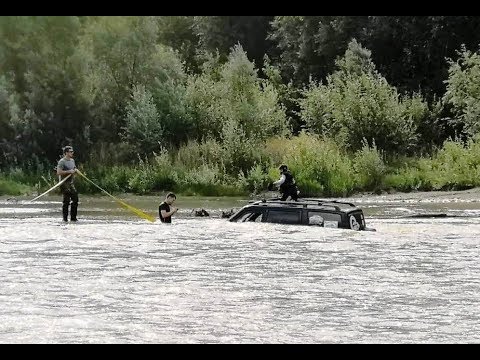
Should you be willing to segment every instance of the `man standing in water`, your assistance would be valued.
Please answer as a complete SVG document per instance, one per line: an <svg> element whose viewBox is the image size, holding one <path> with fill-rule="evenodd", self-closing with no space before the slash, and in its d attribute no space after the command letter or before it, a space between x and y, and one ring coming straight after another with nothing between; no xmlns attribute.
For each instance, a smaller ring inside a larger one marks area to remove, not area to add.
<svg viewBox="0 0 480 360"><path fill-rule="evenodd" d="M63 179L69 175L72 175L60 186L63 196L63 205L62 209L63 215L63 221L68 223L69 206L71 201L71 210L70 217L71 221L76 222L77 220L77 211L79 198L78 197L78 193L74 185L74 177L76 172L76 168L75 161L73 157L74 152L72 146L64 146L63 151L64 157L59 160L57 167L57 174Z"/></svg>
<svg viewBox="0 0 480 360"><path fill-rule="evenodd" d="M171 216L176 213L178 209L172 206L176 199L176 195L174 193L170 192L166 195L166 196L165 200L159 205L159 215L161 222L166 223L171 223Z"/></svg>

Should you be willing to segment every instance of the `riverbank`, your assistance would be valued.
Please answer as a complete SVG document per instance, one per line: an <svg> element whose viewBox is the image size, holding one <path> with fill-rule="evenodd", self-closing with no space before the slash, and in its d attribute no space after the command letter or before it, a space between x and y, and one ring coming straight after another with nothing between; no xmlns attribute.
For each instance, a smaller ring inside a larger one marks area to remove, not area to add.
<svg viewBox="0 0 480 360"><path fill-rule="evenodd" d="M480 202L480 186L473 189L449 191L423 191L401 192L384 193L380 194L365 193L353 195L344 199L380 199L391 202L396 201L407 201L426 202L434 200L439 201L443 200L447 201L451 201L454 199L467 202Z"/></svg>
<svg viewBox="0 0 480 360"><path fill-rule="evenodd" d="M453 197L463 200L480 201L480 186L475 188L464 190L438 191L422 191L400 192L383 192L378 194L367 192L353 194L347 197L314 196L317 198L326 199L341 199L348 201L353 199L380 198L390 200L416 200L421 201L433 198L438 199L447 198L449 199ZM235 199L252 200L266 198L272 198L279 194L275 192L266 192L253 196L207 196L185 195L178 193L179 200L184 199ZM145 195L137 195L129 193L121 193L114 196L123 199L131 198L158 199L163 200L164 193L160 193ZM35 197L36 193L29 195L22 195L18 196L12 195L0 195L0 201L28 201ZM93 197L97 196L102 197L107 196L100 193L96 195L88 194L83 194L84 196ZM59 194L49 195L45 198L60 198Z"/></svg>
<svg viewBox="0 0 480 360"><path fill-rule="evenodd" d="M447 191L427 191L395 192L378 194L370 193L360 193L354 194L348 197L335 197L317 196L321 199L332 199L360 204L389 203L426 203L433 202L437 203L450 202L480 202L480 186L469 190ZM228 209L233 207L238 208L253 200L257 200L273 198L279 195L275 192L266 192L255 196L196 196L177 194L177 198L176 205L184 209L195 209L199 208L218 209ZM156 209L159 203L163 201L164 193L160 193L152 195L137 195L129 193L115 194L116 197L141 208L152 209ZM26 203L34 198L37 194L33 194L28 196L24 195L19 196L5 195L0 195L0 203ZM93 200L108 203L115 203L112 199L105 195L101 194L94 195L88 194L80 194L80 201L88 203ZM49 194L37 201L37 203L54 202L62 202L61 194Z"/></svg>

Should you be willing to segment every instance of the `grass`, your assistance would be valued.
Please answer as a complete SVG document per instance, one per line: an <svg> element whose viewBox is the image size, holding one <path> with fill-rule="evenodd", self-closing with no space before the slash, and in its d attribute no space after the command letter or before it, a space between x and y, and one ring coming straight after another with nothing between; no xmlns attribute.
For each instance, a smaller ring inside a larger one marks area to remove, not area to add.
<svg viewBox="0 0 480 360"><path fill-rule="evenodd" d="M187 151L183 150L182 156L172 156L165 152L148 160L141 160L135 165L120 165L108 166L88 163L81 169L90 179L110 193L132 193L138 195L146 195L171 191L183 196L247 196L265 191L268 183L279 178L278 165L286 162L295 177L302 196L330 196L341 197L363 192L398 191L402 192L444 190L462 190L480 186L480 138L476 138L465 144L460 142L448 141L430 157L389 159L387 164L382 155L375 147L366 145L355 153L346 153L333 141L306 134L281 141L274 139L267 141L266 146L258 150L263 161L255 164L249 171L232 174L220 164L201 161L194 162ZM55 174L41 169L36 172L29 172L14 167L0 176L0 195L24 195L34 191L43 192L55 184L57 180ZM97 188L78 177L75 182L79 192L85 194L94 194L100 192Z"/></svg>
<svg viewBox="0 0 480 360"><path fill-rule="evenodd" d="M0 178L0 196L5 195L14 195L12 196L26 195L32 192L32 188L29 186L12 180Z"/></svg>

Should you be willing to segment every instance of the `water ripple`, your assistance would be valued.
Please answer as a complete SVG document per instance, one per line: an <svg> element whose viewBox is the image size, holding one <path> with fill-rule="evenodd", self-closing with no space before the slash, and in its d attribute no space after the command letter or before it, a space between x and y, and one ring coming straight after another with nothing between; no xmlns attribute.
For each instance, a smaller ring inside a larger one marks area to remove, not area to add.
<svg viewBox="0 0 480 360"><path fill-rule="evenodd" d="M480 263L480 220L476 218L399 219L370 216L367 223L378 232L355 232L350 230L253 223L230 223L223 219L177 218L172 225L92 216L77 224L62 224L56 216L0 217L0 275L2 282L0 293L0 343L341 343L436 343L440 342L475 343L480 341Z"/></svg>

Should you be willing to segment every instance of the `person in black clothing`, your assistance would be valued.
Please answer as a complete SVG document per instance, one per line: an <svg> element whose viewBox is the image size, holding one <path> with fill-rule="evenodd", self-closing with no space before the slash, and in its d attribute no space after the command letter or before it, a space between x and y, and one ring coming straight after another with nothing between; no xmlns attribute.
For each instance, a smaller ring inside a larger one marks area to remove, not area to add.
<svg viewBox="0 0 480 360"><path fill-rule="evenodd" d="M166 196L165 200L159 205L159 217L162 223L171 223L171 216L179 210L171 205L175 202L177 196L173 193L171 192L166 195Z"/></svg>
<svg viewBox="0 0 480 360"><path fill-rule="evenodd" d="M274 185L279 187L280 192L282 196L281 197L281 201L286 201L289 196L293 201L297 201L299 192L292 174L288 169L287 165L281 165L279 168L281 176L279 180L269 185L269 191L273 188Z"/></svg>

